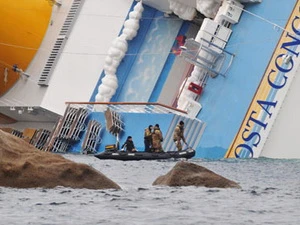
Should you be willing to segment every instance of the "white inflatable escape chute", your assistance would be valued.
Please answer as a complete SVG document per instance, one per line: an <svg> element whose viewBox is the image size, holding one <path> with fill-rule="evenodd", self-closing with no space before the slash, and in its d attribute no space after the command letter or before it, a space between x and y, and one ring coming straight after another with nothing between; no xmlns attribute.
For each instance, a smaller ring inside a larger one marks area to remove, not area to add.
<svg viewBox="0 0 300 225"><path fill-rule="evenodd" d="M216 15L220 7L223 0L197 0L197 2L196 9L205 16L209 18L214 18Z"/></svg>
<svg viewBox="0 0 300 225"><path fill-rule="evenodd" d="M169 14L173 12L175 14L180 18L184 20L193 20L196 15L197 15L197 11L204 15L205 17L210 18L214 18L216 15L223 1L228 1L226 0L143 0L143 4L145 4L157 9L158 10L166 13ZM240 0L240 2L260 2L263 0Z"/></svg>
<svg viewBox="0 0 300 225"><path fill-rule="evenodd" d="M182 19L187 20L193 20L196 15L198 11L204 15L206 17L210 18L214 18L216 15L218 11L223 0L188 0L190 1L184 0L167 0L169 1L170 9L175 14Z"/></svg>
<svg viewBox="0 0 300 225"><path fill-rule="evenodd" d="M129 18L125 21L123 30L120 36L115 39L112 43L111 47L109 48L107 57L105 58L104 67L104 76L101 80L101 83L98 88L98 92L95 98L96 102L109 102L116 91L118 87L118 82L116 74L117 69L120 63L124 57L128 49L128 45L127 41L132 40L137 34L139 27L139 22L141 18L143 10L142 2L138 2L135 6L132 12L129 13Z"/></svg>
<svg viewBox="0 0 300 225"><path fill-rule="evenodd" d="M184 20L194 20L192 19L196 16L197 12L195 8L196 7L192 7L181 2L176 0L169 0L170 8L171 11L179 17Z"/></svg>

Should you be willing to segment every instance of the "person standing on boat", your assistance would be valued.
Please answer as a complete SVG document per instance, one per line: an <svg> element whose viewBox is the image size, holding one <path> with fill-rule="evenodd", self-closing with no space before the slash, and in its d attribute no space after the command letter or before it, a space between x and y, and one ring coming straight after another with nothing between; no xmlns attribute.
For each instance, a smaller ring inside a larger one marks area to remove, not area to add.
<svg viewBox="0 0 300 225"><path fill-rule="evenodd" d="M122 150L124 150L124 149L129 152L135 152L137 151L134 144L131 136L128 136L126 141L121 147Z"/></svg>
<svg viewBox="0 0 300 225"><path fill-rule="evenodd" d="M154 152L163 152L162 146L161 142L162 144L163 138L162 133L160 129L159 124L156 124L154 127L152 134L152 148Z"/></svg>
<svg viewBox="0 0 300 225"><path fill-rule="evenodd" d="M151 152L152 142L152 131L153 127L154 126L150 125L145 129L144 134L144 138L145 152Z"/></svg>
<svg viewBox="0 0 300 225"><path fill-rule="evenodd" d="M178 151L181 151L182 149L181 139L186 145L187 145L184 135L184 122L182 121L180 121L178 125L177 124L174 130L173 139L176 145Z"/></svg>

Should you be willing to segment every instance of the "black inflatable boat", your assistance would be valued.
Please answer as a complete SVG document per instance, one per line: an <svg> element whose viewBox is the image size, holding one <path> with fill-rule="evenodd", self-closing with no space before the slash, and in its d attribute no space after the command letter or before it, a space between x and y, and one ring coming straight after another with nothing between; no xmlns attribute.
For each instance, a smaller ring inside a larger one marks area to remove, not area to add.
<svg viewBox="0 0 300 225"><path fill-rule="evenodd" d="M121 160L125 161L134 160L160 160L176 158L175 159L183 158L187 159L191 158L195 156L195 150L191 148L189 148L181 151L172 151L156 153L154 152L141 152L137 151L137 152L116 151L105 151L101 153L94 155L99 159L106 159Z"/></svg>

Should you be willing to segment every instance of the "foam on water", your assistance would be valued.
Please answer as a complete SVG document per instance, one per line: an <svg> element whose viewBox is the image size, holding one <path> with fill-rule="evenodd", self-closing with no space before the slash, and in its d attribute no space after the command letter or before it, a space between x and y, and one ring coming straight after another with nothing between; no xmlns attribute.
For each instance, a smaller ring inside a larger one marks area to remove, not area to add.
<svg viewBox="0 0 300 225"><path fill-rule="evenodd" d="M78 155L65 155L65 157L74 161L88 164L100 171L121 186L123 190L100 190L74 189L59 187L52 189L24 189L0 188L0 198L1 224L117 224L196 224L281 224L300 224L300 160L280 160L264 159L208 161L197 159L190 161L207 168L227 178L237 182L241 185L243 189L225 189L197 187L170 187L152 186L152 182L159 176L165 174L175 165L177 161L139 161L127 162L108 160L100 160L92 156Z"/></svg>

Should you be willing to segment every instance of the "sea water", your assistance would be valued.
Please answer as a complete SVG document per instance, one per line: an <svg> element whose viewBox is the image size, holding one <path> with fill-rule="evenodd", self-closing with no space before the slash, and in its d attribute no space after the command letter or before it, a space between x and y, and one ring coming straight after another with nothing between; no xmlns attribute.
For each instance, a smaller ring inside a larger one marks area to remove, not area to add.
<svg viewBox="0 0 300 225"><path fill-rule="evenodd" d="M152 186L153 181L159 176L165 174L174 167L177 161L126 161L100 160L92 156L80 155L65 155L65 157L73 161L88 164L101 172L121 186L122 190L102 190L76 189L60 187L49 189L38 188L34 189L20 189L0 187L0 211L1 215L0 224L26 224L39 225L70 224L74 225L97 224L121 225L125 224L136 225L144 224L159 225L211 224L250 225L256 224L287 225L300 225L300 160L279 160L262 158L258 159L231 159L212 161L197 159L188 160L191 162L206 167L214 172L240 184L241 189L228 189L197 187L176 187Z"/></svg>

